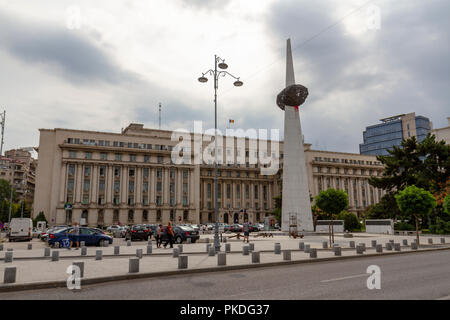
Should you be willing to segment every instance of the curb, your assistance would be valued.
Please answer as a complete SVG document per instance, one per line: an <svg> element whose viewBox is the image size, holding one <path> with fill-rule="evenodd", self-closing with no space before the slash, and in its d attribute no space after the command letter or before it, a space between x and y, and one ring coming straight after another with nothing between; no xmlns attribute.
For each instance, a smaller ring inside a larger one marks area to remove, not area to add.
<svg viewBox="0 0 450 320"><path fill-rule="evenodd" d="M189 269L169 271L119 275L95 278L81 279L81 285L88 285L127 280L144 279L173 276L180 276L192 274L217 272L252 269L273 267L325 262L356 259L363 258L369 258L395 255L402 254L411 254L427 252L450 250L450 247L441 248L421 249L413 251L401 251L365 254L361 255L320 258L304 260L283 261L255 264L250 264L230 266L222 266L194 269ZM55 288L67 287L67 280L54 281L40 282L21 284L12 284L0 285L0 293L5 292L9 292L31 290Z"/></svg>

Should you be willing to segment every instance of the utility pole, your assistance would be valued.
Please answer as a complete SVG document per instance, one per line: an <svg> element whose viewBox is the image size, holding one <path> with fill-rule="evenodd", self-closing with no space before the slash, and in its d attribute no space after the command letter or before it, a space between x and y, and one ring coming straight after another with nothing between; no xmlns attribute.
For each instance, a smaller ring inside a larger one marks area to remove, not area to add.
<svg viewBox="0 0 450 320"><path fill-rule="evenodd" d="M1 123L0 121L1 129L1 139L0 152L0 156L4 155L3 154L4 136L4 132L6 116L6 111L4 111L1 115L0 113L1 119Z"/></svg>
<svg viewBox="0 0 450 320"><path fill-rule="evenodd" d="M161 103L159 103L159 131L161 128Z"/></svg>

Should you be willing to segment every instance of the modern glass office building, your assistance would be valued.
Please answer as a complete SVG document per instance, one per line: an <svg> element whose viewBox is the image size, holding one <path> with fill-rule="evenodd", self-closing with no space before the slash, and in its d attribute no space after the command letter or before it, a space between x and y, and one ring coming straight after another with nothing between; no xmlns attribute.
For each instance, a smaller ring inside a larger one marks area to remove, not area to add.
<svg viewBox="0 0 450 320"><path fill-rule="evenodd" d="M400 146L402 139L407 139L415 135L418 141L422 141L430 131L431 127L430 119L422 116L416 116L415 113L410 113L393 116L388 118L380 119L382 123L366 127L366 129L363 133L363 142L360 146L360 154L369 155L386 155L389 153L386 151L394 146Z"/></svg>

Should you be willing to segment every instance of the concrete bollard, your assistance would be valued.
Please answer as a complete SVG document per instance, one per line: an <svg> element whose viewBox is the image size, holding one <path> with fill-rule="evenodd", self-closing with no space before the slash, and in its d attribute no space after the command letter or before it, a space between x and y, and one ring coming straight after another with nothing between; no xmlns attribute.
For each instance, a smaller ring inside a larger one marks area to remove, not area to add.
<svg viewBox="0 0 450 320"><path fill-rule="evenodd" d="M192 239L191 238L187 238L186 242L187 244L191 244L192 243Z"/></svg>
<svg viewBox="0 0 450 320"><path fill-rule="evenodd" d="M281 244L279 243L275 243L274 246L274 253L277 254L281 254Z"/></svg>
<svg viewBox="0 0 450 320"><path fill-rule="evenodd" d="M283 260L287 261L290 260L291 260L291 251L289 250L284 250L283 253Z"/></svg>
<svg viewBox="0 0 450 320"><path fill-rule="evenodd" d="M183 245L181 244L178 245L179 253L183 253Z"/></svg>
<svg viewBox="0 0 450 320"><path fill-rule="evenodd" d="M129 261L129 273L138 273L139 271L139 258L130 258Z"/></svg>
<svg viewBox="0 0 450 320"><path fill-rule="evenodd" d="M378 253L382 253L383 251L383 246L381 244L377 244L376 247L376 252Z"/></svg>
<svg viewBox="0 0 450 320"><path fill-rule="evenodd" d="M363 243L358 244L362 247L364 252L366 251L366 245L367 244Z"/></svg>
<svg viewBox="0 0 450 320"><path fill-rule="evenodd" d="M208 244L210 241L210 239L209 238L205 238L205 242Z"/></svg>
<svg viewBox="0 0 450 320"><path fill-rule="evenodd" d="M356 246L356 253L359 254L363 254L364 250L364 249L361 245L357 245L359 246Z"/></svg>
<svg viewBox="0 0 450 320"><path fill-rule="evenodd" d="M206 252L209 253L209 250L211 246L211 244L206 244Z"/></svg>
<svg viewBox="0 0 450 320"><path fill-rule="evenodd" d="M355 241L350 241L349 244L350 249L351 248L355 248Z"/></svg>
<svg viewBox="0 0 450 320"><path fill-rule="evenodd" d="M253 251L252 254L252 263L260 263L260 252L257 252Z"/></svg>
<svg viewBox="0 0 450 320"><path fill-rule="evenodd" d="M441 238L440 239L441 244L445 244L445 238L443 237Z"/></svg>
<svg viewBox="0 0 450 320"><path fill-rule="evenodd" d="M32 244L28 244L27 247L28 250L32 250Z"/></svg>
<svg viewBox="0 0 450 320"><path fill-rule="evenodd" d="M254 251L254 243L250 243L248 244L249 248L249 251Z"/></svg>
<svg viewBox="0 0 450 320"><path fill-rule="evenodd" d="M2 281L6 284L9 283L15 283L16 281L16 275L17 271L16 267L6 267L4 270L4 281Z"/></svg>
<svg viewBox="0 0 450 320"><path fill-rule="evenodd" d="M77 266L80 270L80 278L83 278L84 276L84 262L73 262L72 264L73 266Z"/></svg>
<svg viewBox="0 0 450 320"><path fill-rule="evenodd" d="M0 251L3 251L4 249L4 245L2 244L0 244Z"/></svg>
<svg viewBox="0 0 450 320"><path fill-rule="evenodd" d="M218 258L218 266L225 266L226 264L226 253L222 252L219 252L217 256Z"/></svg>
<svg viewBox="0 0 450 320"><path fill-rule="evenodd" d="M148 254L152 254L152 245L147 245L147 249L146 253Z"/></svg>
<svg viewBox="0 0 450 320"><path fill-rule="evenodd" d="M227 243L227 237L223 237L223 243Z"/></svg>
<svg viewBox="0 0 450 320"><path fill-rule="evenodd" d="M304 249L304 253L310 253L311 248L309 244L305 244Z"/></svg>
<svg viewBox="0 0 450 320"><path fill-rule="evenodd" d="M400 243L394 243L394 247L395 251L401 251L401 248Z"/></svg>
<svg viewBox="0 0 450 320"><path fill-rule="evenodd" d="M13 250L13 248L8 248L7 251L12 252Z"/></svg>
<svg viewBox="0 0 450 320"><path fill-rule="evenodd" d="M188 256L186 255L180 255L178 258L178 269L187 269L188 267ZM215 253L215 250L214 251Z"/></svg>
<svg viewBox="0 0 450 320"><path fill-rule="evenodd" d="M180 253L179 249L178 248L174 248L173 251L173 255L171 256L175 258L179 257Z"/></svg>
<svg viewBox="0 0 450 320"><path fill-rule="evenodd" d="M417 242L412 242L411 245L411 249L413 250L417 250L418 249L418 245Z"/></svg>
<svg viewBox="0 0 450 320"><path fill-rule="evenodd" d="M96 255L95 260L102 260L102 250L96 250Z"/></svg>
<svg viewBox="0 0 450 320"><path fill-rule="evenodd" d="M143 256L143 249L136 249L136 257L140 258L140 260Z"/></svg>
<svg viewBox="0 0 450 320"><path fill-rule="evenodd" d="M215 256L216 253L215 248L216 247L211 246L209 247L208 256Z"/></svg>
<svg viewBox="0 0 450 320"><path fill-rule="evenodd" d="M249 255L250 249L248 245L247 246L243 246L243 252L242 250L243 254L244 255Z"/></svg>
<svg viewBox="0 0 450 320"><path fill-rule="evenodd" d="M406 239L405 238L402 242L403 245L407 246L408 244L408 240Z"/></svg>
<svg viewBox="0 0 450 320"><path fill-rule="evenodd" d="M149 237L148 240L147 245L152 245L152 238Z"/></svg>
<svg viewBox="0 0 450 320"><path fill-rule="evenodd" d="M82 247L81 250L81 254L82 256L86 256L87 254L87 247Z"/></svg>
<svg viewBox="0 0 450 320"><path fill-rule="evenodd" d="M304 242L300 241L299 244L299 248L300 250L304 250Z"/></svg>
<svg viewBox="0 0 450 320"><path fill-rule="evenodd" d="M120 246L114 246L114 255L119 255L120 253Z"/></svg>
<svg viewBox="0 0 450 320"><path fill-rule="evenodd" d="M49 257L50 255L50 248L46 247L48 248L44 248L44 257Z"/></svg>
<svg viewBox="0 0 450 320"><path fill-rule="evenodd" d="M85 241L81 241L80 243L80 247L85 247Z"/></svg>
<svg viewBox="0 0 450 320"><path fill-rule="evenodd" d="M428 244L433 244L433 239L432 238L428 238Z"/></svg>
<svg viewBox="0 0 450 320"><path fill-rule="evenodd" d="M127 240L127 246L131 246L131 240Z"/></svg>
<svg viewBox="0 0 450 320"><path fill-rule="evenodd" d="M52 251L52 260L50 261L59 261L59 251Z"/></svg>
<svg viewBox="0 0 450 320"><path fill-rule="evenodd" d="M377 241L376 240L372 240L371 243L372 248L376 248L377 246Z"/></svg>
<svg viewBox="0 0 450 320"><path fill-rule="evenodd" d="M328 242L324 241L323 243L322 241L322 247L323 249L327 249L328 247Z"/></svg>
<svg viewBox="0 0 450 320"><path fill-rule="evenodd" d="M317 249L313 248L311 249L310 250L310 258L317 258Z"/></svg>
<svg viewBox="0 0 450 320"><path fill-rule="evenodd" d="M12 263L13 261L13 252L9 251L8 251L6 252L5 253L5 257L4 262L7 263Z"/></svg>
<svg viewBox="0 0 450 320"><path fill-rule="evenodd" d="M391 242L387 242L385 248L386 246L386 250L391 251L392 249L392 243Z"/></svg>
<svg viewBox="0 0 450 320"><path fill-rule="evenodd" d="M334 252L335 256L340 256L342 255L342 251L341 247L334 247Z"/></svg>
<svg viewBox="0 0 450 320"><path fill-rule="evenodd" d="M231 251L231 245L232 244L229 243L225 244L225 251L226 253L230 253Z"/></svg>

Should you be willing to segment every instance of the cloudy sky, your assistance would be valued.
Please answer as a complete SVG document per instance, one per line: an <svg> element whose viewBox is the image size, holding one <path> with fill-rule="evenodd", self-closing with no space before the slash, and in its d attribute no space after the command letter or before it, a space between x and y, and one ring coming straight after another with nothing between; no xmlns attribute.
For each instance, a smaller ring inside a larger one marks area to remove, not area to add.
<svg viewBox="0 0 450 320"><path fill-rule="evenodd" d="M305 1L295 0L151 0L147 1L119 0L38 0L0 0L0 109L6 109L5 149L39 145L39 128L67 128L118 132L131 122L143 123L147 127L158 128L158 102L163 104L162 125L163 129L192 128L194 120L204 120L204 127L212 127L214 118L212 81L202 85L197 80L201 73L213 67L215 53L225 59L231 72L244 80L244 87L234 88L232 78L221 78L219 84L219 126L224 128L228 119L235 119L235 128L283 128L283 113L275 104L276 94L284 87L286 38L291 38L295 64L296 82L308 86L310 95L301 109L301 121L306 142L312 143L315 149L358 153L364 128L387 116L411 112L429 117L436 128L446 126L450 110L450 23L448 17L450 2L446 0L350 0L346 1L330 0ZM373 22L376 9L380 11L380 29Z"/></svg>

